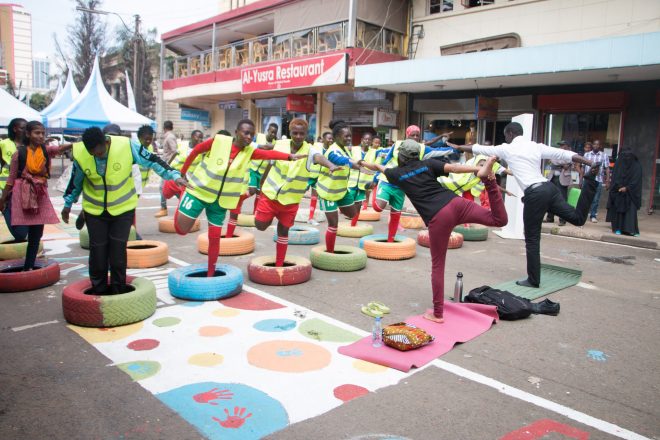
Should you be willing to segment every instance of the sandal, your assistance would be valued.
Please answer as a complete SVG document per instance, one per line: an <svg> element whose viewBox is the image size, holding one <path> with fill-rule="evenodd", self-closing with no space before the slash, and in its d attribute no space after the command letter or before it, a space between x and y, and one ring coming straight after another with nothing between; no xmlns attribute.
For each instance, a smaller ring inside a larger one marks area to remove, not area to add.
<svg viewBox="0 0 660 440"><path fill-rule="evenodd" d="M362 306L361 308L361 312L366 315L375 318L382 318L383 314L379 309L370 305L366 305L368 306Z"/></svg>
<svg viewBox="0 0 660 440"><path fill-rule="evenodd" d="M387 314L390 313L390 308L380 302L375 301L368 303L368 307L374 308L378 310L383 314Z"/></svg>

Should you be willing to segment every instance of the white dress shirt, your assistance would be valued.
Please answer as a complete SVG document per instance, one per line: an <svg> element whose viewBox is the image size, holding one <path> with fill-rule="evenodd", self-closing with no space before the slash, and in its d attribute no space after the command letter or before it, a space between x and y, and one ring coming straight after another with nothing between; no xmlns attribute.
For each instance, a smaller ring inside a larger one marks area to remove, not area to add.
<svg viewBox="0 0 660 440"><path fill-rule="evenodd" d="M555 148L542 144L525 140L522 136L518 136L509 144L505 143L497 146L487 146L475 144L471 147L474 154L481 154L491 156L495 156L506 161L520 187L523 191L532 184L547 181L541 171L542 160L546 159L560 161L571 161L573 156L577 153L567 150L563 150L559 148Z"/></svg>

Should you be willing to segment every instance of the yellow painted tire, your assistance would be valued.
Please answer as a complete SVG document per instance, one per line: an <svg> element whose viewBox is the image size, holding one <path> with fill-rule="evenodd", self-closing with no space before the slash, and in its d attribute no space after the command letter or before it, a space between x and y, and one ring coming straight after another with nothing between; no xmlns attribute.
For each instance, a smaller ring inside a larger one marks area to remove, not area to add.
<svg viewBox="0 0 660 440"><path fill-rule="evenodd" d="M416 254L416 241L410 238L399 236L395 236L395 242L387 242L387 237L383 235L374 235L372 238L366 237L361 240L361 245L369 258L384 260L403 260L413 258Z"/></svg>
<svg viewBox="0 0 660 440"><path fill-rule="evenodd" d="M27 248L27 241L21 242L9 241L11 242L0 243L0 260L9 260L24 259L26 254ZM40 240L38 252L38 255L41 255L43 251L43 242Z"/></svg>
<svg viewBox="0 0 660 440"><path fill-rule="evenodd" d="M226 238L223 234L221 238L219 256L231 256L248 254L254 251L255 247L255 235L244 230L236 229L232 238ZM198 235L197 239L198 251L203 254L208 254L208 235L205 233Z"/></svg>
<svg viewBox="0 0 660 440"><path fill-rule="evenodd" d="M237 221L237 225L243 227L255 227L255 216L251 214L239 214L238 217Z"/></svg>
<svg viewBox="0 0 660 440"><path fill-rule="evenodd" d="M402 215L400 219L400 226L406 229L422 229L426 227L421 217L419 216L408 216Z"/></svg>
<svg viewBox="0 0 660 440"><path fill-rule="evenodd" d="M158 226L159 232L164 233L176 233L174 225L174 221L172 217L163 217L158 220ZM189 232L196 232L200 230L200 220L196 219L195 223Z"/></svg>
<svg viewBox="0 0 660 440"><path fill-rule="evenodd" d="M381 213L376 211L372 209L369 209L365 210L361 210L359 216L359 220L362 221L380 221L381 217Z"/></svg>
<svg viewBox="0 0 660 440"><path fill-rule="evenodd" d="M157 267L168 263L168 245L162 241L139 240L137 241L131 241L127 242L127 267L132 269L135 268L148 268Z"/></svg>
<svg viewBox="0 0 660 440"><path fill-rule="evenodd" d="M359 238L369 235L373 233L373 226L369 224L357 224L355 227L351 226L350 222L341 222L338 226L337 235L342 237Z"/></svg>

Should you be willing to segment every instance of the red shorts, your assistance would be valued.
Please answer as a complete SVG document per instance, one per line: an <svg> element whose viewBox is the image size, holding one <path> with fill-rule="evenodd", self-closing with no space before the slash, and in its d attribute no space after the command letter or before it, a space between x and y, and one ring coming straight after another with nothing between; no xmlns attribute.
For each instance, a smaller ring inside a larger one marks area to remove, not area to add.
<svg viewBox="0 0 660 440"><path fill-rule="evenodd" d="M263 194L259 199L255 215L255 221L270 223L275 217L284 226L289 228L294 225L295 219L299 206L298 204L284 205L276 201L271 200Z"/></svg>

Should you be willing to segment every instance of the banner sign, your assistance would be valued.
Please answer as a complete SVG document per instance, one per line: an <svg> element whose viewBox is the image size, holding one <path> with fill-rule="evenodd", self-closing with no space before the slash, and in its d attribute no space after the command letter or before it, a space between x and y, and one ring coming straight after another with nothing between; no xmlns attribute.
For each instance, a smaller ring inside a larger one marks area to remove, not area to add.
<svg viewBox="0 0 660 440"><path fill-rule="evenodd" d="M481 96L477 96L475 106L475 119L479 120L496 121L498 112L498 100L495 98L490 98Z"/></svg>
<svg viewBox="0 0 660 440"><path fill-rule="evenodd" d="M315 113L315 97L312 95L288 95L286 101L286 110L288 111L304 113Z"/></svg>
<svg viewBox="0 0 660 440"><path fill-rule="evenodd" d="M397 127L398 111L389 110L381 109L376 107L374 110L373 123L373 127L384 127L395 128Z"/></svg>
<svg viewBox="0 0 660 440"><path fill-rule="evenodd" d="M347 79L347 53L335 54L297 60L284 61L263 66L259 65L243 68L241 72L242 94L288 89L345 84Z"/></svg>

